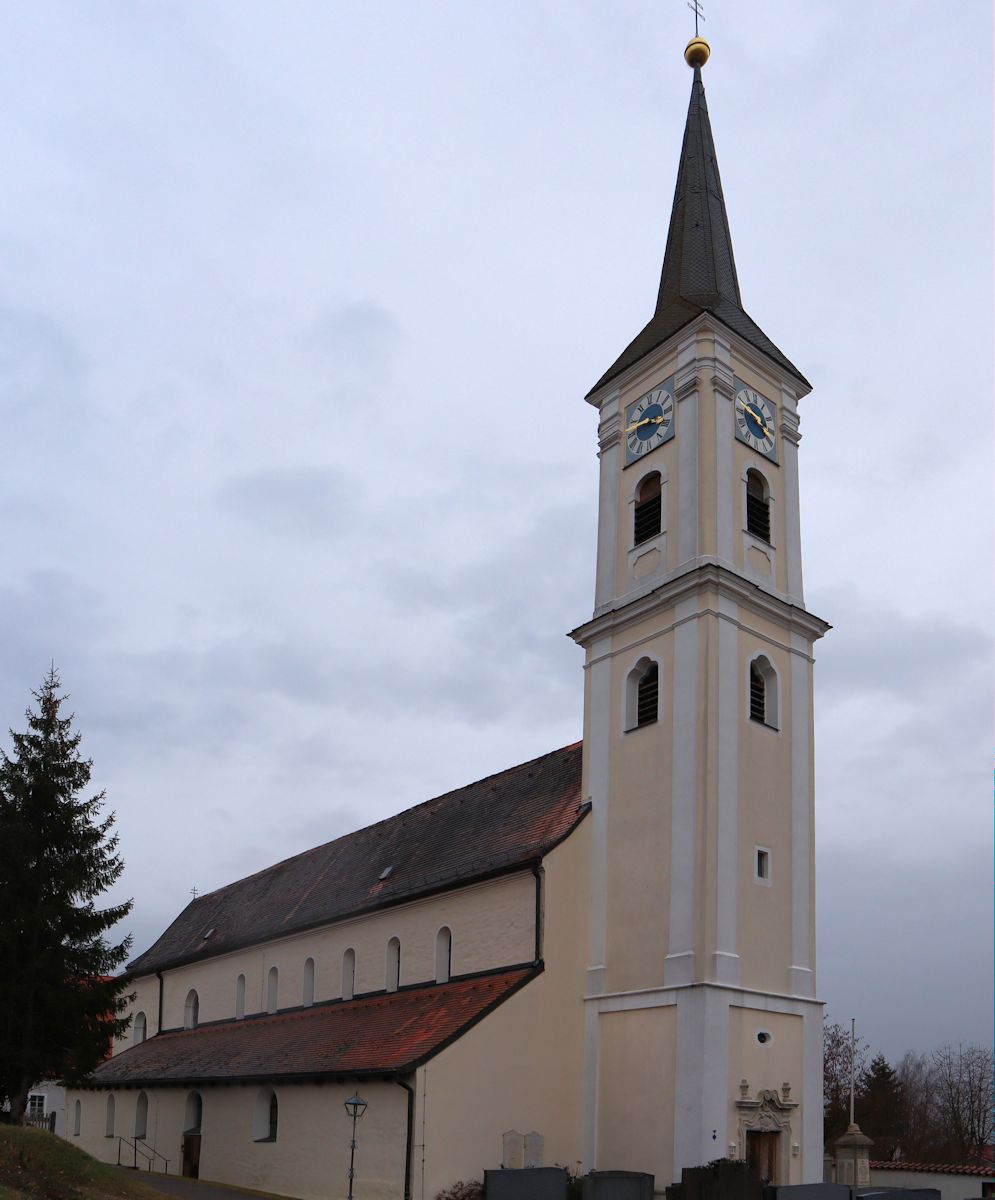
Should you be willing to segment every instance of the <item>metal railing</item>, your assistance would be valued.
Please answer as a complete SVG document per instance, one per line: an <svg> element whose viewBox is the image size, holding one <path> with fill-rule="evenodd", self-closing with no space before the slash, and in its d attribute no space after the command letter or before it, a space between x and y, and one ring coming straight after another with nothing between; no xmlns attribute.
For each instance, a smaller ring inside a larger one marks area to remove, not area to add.
<svg viewBox="0 0 995 1200"><path fill-rule="evenodd" d="M132 1150L133 1161L131 1165L133 1169L144 1169L151 1172L156 1159L161 1160L163 1164L162 1173L169 1174L169 1159L139 1138L131 1139L119 1136L118 1143L117 1165L128 1167L126 1161L122 1164L122 1145ZM144 1168L139 1168L138 1161L140 1156L144 1161Z"/></svg>

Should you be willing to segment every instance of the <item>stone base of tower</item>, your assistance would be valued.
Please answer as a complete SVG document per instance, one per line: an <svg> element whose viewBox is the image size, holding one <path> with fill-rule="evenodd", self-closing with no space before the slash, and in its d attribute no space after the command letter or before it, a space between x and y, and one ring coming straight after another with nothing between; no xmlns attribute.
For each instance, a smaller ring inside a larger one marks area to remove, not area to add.
<svg viewBox="0 0 995 1200"><path fill-rule="evenodd" d="M750 1160L763 1177L780 1184L821 1182L823 1167L822 1118L822 1005L818 1000L763 994L711 982L588 997L584 1168L644 1171L654 1175L658 1191L681 1178L681 1170L724 1158Z"/></svg>

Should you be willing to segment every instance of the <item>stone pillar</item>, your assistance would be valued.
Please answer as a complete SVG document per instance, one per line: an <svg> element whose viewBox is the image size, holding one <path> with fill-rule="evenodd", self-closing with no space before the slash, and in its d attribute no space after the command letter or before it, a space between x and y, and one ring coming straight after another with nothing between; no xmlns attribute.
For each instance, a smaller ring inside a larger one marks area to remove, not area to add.
<svg viewBox="0 0 995 1200"><path fill-rule="evenodd" d="M872 1140L861 1132L857 1124L851 1123L845 1133L835 1140L834 1153L836 1163L835 1182L854 1187L870 1186L869 1162L870 1149L874 1144Z"/></svg>

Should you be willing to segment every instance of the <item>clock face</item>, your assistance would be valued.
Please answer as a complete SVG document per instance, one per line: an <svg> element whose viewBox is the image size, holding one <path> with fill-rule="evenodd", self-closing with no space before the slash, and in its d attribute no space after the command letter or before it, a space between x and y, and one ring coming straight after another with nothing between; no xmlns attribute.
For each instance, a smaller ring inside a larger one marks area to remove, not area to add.
<svg viewBox="0 0 995 1200"><path fill-rule="evenodd" d="M776 418L774 405L759 393L737 380L735 399L735 426L737 438L772 460L776 462Z"/></svg>
<svg viewBox="0 0 995 1200"><path fill-rule="evenodd" d="M674 402L673 381L667 381L644 395L626 408L624 434L626 450L626 466L637 461L674 436Z"/></svg>

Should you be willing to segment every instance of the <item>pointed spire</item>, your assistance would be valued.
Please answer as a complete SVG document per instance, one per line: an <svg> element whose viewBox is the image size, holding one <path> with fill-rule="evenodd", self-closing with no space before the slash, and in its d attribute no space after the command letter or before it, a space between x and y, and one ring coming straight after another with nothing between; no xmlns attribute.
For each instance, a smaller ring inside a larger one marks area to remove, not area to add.
<svg viewBox="0 0 995 1200"><path fill-rule="evenodd" d="M706 310L749 343L763 352L808 388L807 380L747 315L742 306L732 244L700 69L708 57L707 42L695 37L685 52L694 74L656 310L652 319L592 389L591 394L649 353Z"/></svg>

